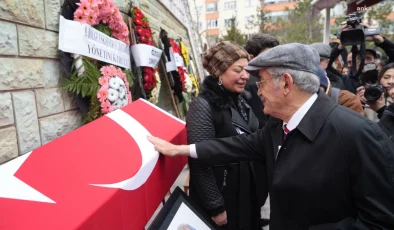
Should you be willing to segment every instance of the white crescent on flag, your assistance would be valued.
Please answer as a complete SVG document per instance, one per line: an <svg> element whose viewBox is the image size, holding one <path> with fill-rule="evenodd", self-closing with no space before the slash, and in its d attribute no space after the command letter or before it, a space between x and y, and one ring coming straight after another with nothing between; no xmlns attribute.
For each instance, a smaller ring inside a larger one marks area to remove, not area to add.
<svg viewBox="0 0 394 230"><path fill-rule="evenodd" d="M111 188L117 188L125 190L134 190L138 188L145 183L151 174L156 164L159 157L159 153L154 150L154 146L148 141L147 136L150 135L149 131L136 120L132 117L123 111L119 109L108 114L107 116L126 130L136 142L141 153L142 157L142 164L140 168L137 173L133 176L125 180L116 183L110 184L91 184L94 186L106 187Z"/></svg>
<svg viewBox="0 0 394 230"><path fill-rule="evenodd" d="M137 189L144 184L151 174L159 158L159 153L154 150L154 146L147 140L147 136L150 135L149 131L136 120L128 114L122 110L119 109L105 115L125 129L128 134L135 140L142 155L142 165L135 175L125 180L110 184L90 184L94 186L113 188L117 188L125 190L133 190ZM0 191L0 198L5 198L25 200L50 203L57 203L51 199L30 186L16 177L14 175L28 158L32 152L29 152L7 163L0 166L0 180L3 185Z"/></svg>

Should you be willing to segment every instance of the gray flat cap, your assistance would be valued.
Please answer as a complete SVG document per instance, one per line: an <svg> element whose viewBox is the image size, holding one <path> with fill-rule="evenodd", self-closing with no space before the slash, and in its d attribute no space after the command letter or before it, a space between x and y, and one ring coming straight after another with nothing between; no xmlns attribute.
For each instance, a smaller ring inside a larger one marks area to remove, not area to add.
<svg viewBox="0 0 394 230"><path fill-rule="evenodd" d="M331 55L332 48L328 45L321 43L312 43L314 44L309 45L313 48L318 52L320 57L322 58L326 58L329 59Z"/></svg>
<svg viewBox="0 0 394 230"><path fill-rule="evenodd" d="M245 69L250 73L255 76L259 76L258 73L260 69L272 67L280 67L287 68L300 71L310 72L315 74L320 61L319 55L317 51L310 46L298 43L290 43L288 44L280 45L270 49L262 53L255 58L250 61Z"/></svg>

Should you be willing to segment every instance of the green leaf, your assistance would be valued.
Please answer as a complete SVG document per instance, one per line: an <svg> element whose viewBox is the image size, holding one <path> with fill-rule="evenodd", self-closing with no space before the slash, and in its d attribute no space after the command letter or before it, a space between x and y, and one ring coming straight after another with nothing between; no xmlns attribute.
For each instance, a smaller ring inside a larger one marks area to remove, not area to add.
<svg viewBox="0 0 394 230"><path fill-rule="evenodd" d="M75 93L83 97L90 96L96 96L99 87L98 80L101 75L101 73L97 67L90 61L83 57L79 57L82 58L82 65L79 69L74 69L70 79L65 79L63 83L61 88L68 91ZM78 72L83 66L84 72L78 77ZM79 59L75 59L73 65L75 67L75 62Z"/></svg>
<svg viewBox="0 0 394 230"><path fill-rule="evenodd" d="M133 81L134 77L131 71L132 70L124 70L122 71L126 74L126 78L128 82L130 87L133 85L134 79Z"/></svg>
<svg viewBox="0 0 394 230"><path fill-rule="evenodd" d="M98 24L94 26L93 27L101 32L102 32L107 35L110 36L112 35L112 31L107 24L100 24L102 23Z"/></svg>
<svg viewBox="0 0 394 230"><path fill-rule="evenodd" d="M89 111L83 119L83 122L86 124L102 116L101 111L100 112L101 108L100 102L99 102L96 97L91 97L89 108Z"/></svg>

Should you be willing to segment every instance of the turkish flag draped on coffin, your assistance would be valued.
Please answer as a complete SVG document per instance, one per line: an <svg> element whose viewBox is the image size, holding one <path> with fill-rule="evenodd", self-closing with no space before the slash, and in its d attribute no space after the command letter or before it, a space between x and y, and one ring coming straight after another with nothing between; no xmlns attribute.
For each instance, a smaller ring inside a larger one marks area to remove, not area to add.
<svg viewBox="0 0 394 230"><path fill-rule="evenodd" d="M0 166L0 202L0 229L58 230L65 229L95 229L99 230L112 229L143 229L187 162L187 158L183 157L168 158L158 154L147 140L147 135L151 134L176 144L183 144L187 142L185 126L184 122L149 103L140 99L121 109L115 111L43 146L21 157Z"/></svg>

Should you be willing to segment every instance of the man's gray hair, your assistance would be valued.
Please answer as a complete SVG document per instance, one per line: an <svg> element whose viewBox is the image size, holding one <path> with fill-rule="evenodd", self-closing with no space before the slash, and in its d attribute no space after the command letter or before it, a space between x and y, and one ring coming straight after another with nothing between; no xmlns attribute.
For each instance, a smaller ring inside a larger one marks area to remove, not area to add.
<svg viewBox="0 0 394 230"><path fill-rule="evenodd" d="M320 84L319 79L315 74L308 72L295 70L281 67L270 67L266 69L271 75L271 76L275 78L274 81L275 87L279 86L280 77L285 73L287 73L291 75L295 84L301 89L299 90L312 94L318 92L318 91Z"/></svg>

